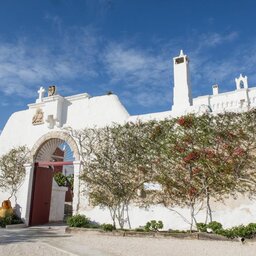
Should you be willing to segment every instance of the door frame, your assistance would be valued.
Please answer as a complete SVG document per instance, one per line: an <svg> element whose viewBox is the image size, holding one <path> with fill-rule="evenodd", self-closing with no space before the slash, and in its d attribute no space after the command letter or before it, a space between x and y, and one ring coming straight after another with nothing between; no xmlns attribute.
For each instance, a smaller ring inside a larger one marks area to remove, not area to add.
<svg viewBox="0 0 256 256"><path fill-rule="evenodd" d="M43 161L41 162L35 162L34 165L32 186L31 197L30 207L29 220L28 224L30 227L31 223L33 210L34 205L34 201L36 185L36 171L38 167L44 167L48 166L52 167L57 166L74 165L74 162L70 161L62 162L51 162ZM53 168L52 169L53 171Z"/></svg>

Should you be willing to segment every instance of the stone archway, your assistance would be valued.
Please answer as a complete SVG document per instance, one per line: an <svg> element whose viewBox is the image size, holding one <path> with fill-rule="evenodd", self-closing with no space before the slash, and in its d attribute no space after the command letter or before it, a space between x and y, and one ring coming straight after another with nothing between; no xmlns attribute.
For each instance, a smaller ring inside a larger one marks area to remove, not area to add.
<svg viewBox="0 0 256 256"><path fill-rule="evenodd" d="M35 182L36 170L35 163L43 161L50 161L50 158L54 151L60 144L65 142L70 148L73 153L73 158L74 156L75 161L73 161L74 175L73 196L73 200L72 204L73 208L73 213L77 213L79 206L79 200L80 182L79 180L81 163L80 158L78 147L75 141L68 133L61 131L54 131L48 133L44 135L40 138L38 140L34 145L31 150L31 164L25 166L26 170L26 182L24 182L28 184L27 198L26 207L26 213L24 217L26 224L30 223L32 207L33 207L34 186Z"/></svg>
<svg viewBox="0 0 256 256"><path fill-rule="evenodd" d="M40 138L37 141L34 145L31 150L31 160L32 162L36 161L36 156L37 158L39 151L44 147L46 147L50 144L47 144L50 140L55 139L56 141L56 139L64 141L68 144L73 152L74 158L75 156L75 161L80 161L79 149L75 141L68 133L61 131L53 131L44 135Z"/></svg>

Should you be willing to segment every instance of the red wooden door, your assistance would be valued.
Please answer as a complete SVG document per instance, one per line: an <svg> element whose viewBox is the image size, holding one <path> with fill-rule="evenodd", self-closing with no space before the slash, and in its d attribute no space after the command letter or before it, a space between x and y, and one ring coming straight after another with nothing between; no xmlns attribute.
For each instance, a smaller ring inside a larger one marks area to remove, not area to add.
<svg viewBox="0 0 256 256"><path fill-rule="evenodd" d="M49 221L50 206L51 200L52 186L53 176L53 172L52 168L40 167L36 165L35 164L34 178L32 196L31 208L30 217L30 225L40 225L48 223Z"/></svg>

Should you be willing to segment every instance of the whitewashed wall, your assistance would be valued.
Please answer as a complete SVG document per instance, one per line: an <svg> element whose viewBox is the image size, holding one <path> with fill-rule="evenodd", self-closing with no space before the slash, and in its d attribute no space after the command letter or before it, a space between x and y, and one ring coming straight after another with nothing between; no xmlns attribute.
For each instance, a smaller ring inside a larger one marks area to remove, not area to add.
<svg viewBox="0 0 256 256"><path fill-rule="evenodd" d="M0 155L4 154L14 147L21 145L26 145L31 149L41 137L46 135L52 131L62 131L67 127L71 127L74 129L82 129L88 127L102 127L116 123L124 123L128 121L136 122L137 120L146 121L154 119L157 120L174 117L192 112L197 113L203 112L210 109L215 113L227 111L245 111L256 106L256 87L249 88L247 78L240 75L234 84L234 91L222 93L218 93L220 88L214 86L214 95L208 95L195 98L192 105L189 71L189 60L174 67L174 85L175 91L174 95L178 97L174 99L175 105L173 110L157 113L152 113L144 115L130 116L116 95L108 95L96 97L91 97L85 93L68 97L64 97L57 95L49 97L38 98L35 103L28 105L28 109L14 113L9 119L0 136ZM215 218L223 223L227 226L251 222L256 222L256 202L241 198L239 201L225 201L226 205L220 204L216 205L214 214ZM173 229L178 228L182 229L187 227L179 217L163 207L157 206L144 210L134 207L130 211L131 222L133 227L144 225L147 220L154 219L160 219L164 221L166 229L171 228ZM22 217L27 218L29 210L27 206L30 200L28 186L31 190L33 173L33 163L28 163L26 178L18 193L18 203L20 207ZM111 222L108 212L102 210L97 208L92 209L88 204L88 199L81 195L78 201L80 206L79 210L98 222ZM32 119L39 107L44 113L44 124L38 125L32 125ZM0 192L0 202L9 197L8 193ZM241 79L244 83L244 88L239 88ZM188 210L181 210L185 215L189 216ZM179 57L187 58L182 51Z"/></svg>
<svg viewBox="0 0 256 256"><path fill-rule="evenodd" d="M0 136L0 156L6 153L14 147L22 145L27 145L29 149L32 149L39 139L44 136L53 131L60 132L65 131L65 127L71 127L74 129L81 129L87 127L102 127L114 123L124 123L130 115L128 113L121 103L116 95L108 95L96 97L90 97L85 93L64 98L58 95L50 97L43 98L41 102L37 102L29 105L27 110L17 112L12 115L7 122ZM18 201L17 202L20 207L21 215L24 219L28 216L27 212L29 209L26 205L30 200L27 186L32 187L33 174L27 178L17 194ZM44 113L44 123L40 125L32 125L32 119L36 112L37 108L41 108ZM51 115L60 121L56 122L52 128L49 128L49 123L45 120ZM0 202L8 198L9 194L2 191L0 193ZM62 108L59 108L58 102L62 103ZM12 198L12 204L14 207L15 203ZM59 123L61 127L57 127Z"/></svg>
<svg viewBox="0 0 256 256"><path fill-rule="evenodd" d="M225 228L231 227L236 225L247 224L252 222L256 223L256 201L250 200L244 197L240 197L239 199L229 199L222 203L212 203L213 216L213 220L218 221L223 224ZM172 229L187 230L190 228L189 224L184 221L178 214L160 205L157 206L153 206L146 209L140 208L135 206L131 206L129 212L131 225L133 229L134 228L145 225L147 221L154 220L162 220L164 224L164 230ZM81 204L80 207L80 213L90 217L90 219L100 223L113 223L110 215L108 209L102 209L98 207L93 208L82 203L87 201L83 196L80 199ZM178 212L188 220L190 220L190 213L189 209L179 208L177 207L172 209ZM198 222L205 222L205 209L197 214L196 218ZM128 224L126 223L126 228L128 228Z"/></svg>

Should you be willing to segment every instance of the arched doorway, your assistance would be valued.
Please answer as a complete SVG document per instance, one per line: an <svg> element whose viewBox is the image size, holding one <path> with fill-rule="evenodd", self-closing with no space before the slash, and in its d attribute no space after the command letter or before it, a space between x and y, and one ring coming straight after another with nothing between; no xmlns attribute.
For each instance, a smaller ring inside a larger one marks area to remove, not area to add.
<svg viewBox="0 0 256 256"><path fill-rule="evenodd" d="M79 158L77 146L75 142L68 134L61 132L53 132L40 138L31 151L33 158L34 166L31 196L29 219L29 225L39 225L48 223L50 221L55 221L60 220L56 215L60 216L62 209L64 215L64 209L66 200L70 202L70 207L72 207L72 198L74 203L73 208L77 209L79 194L79 174L80 168L77 168L77 159ZM66 188L58 186L54 178L55 174L60 174L66 177L69 175L73 175L74 179L73 191L76 193L73 199L71 195L71 187L69 186ZM76 163L76 168L74 168L74 163Z"/></svg>

